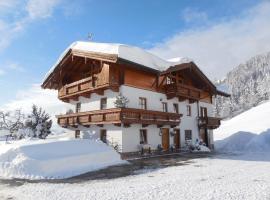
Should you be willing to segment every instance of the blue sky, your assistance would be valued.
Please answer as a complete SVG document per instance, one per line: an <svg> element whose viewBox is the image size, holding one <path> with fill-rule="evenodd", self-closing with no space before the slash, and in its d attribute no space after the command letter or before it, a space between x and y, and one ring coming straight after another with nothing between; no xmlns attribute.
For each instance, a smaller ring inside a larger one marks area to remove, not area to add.
<svg viewBox="0 0 270 200"><path fill-rule="evenodd" d="M251 56L268 51L270 36L258 32L268 33L264 25L270 25L265 19L270 11L269 1L241 0L236 1L232 0L181 0L172 0L168 1L162 0L142 0L134 1L120 0L116 1L108 0L80 0L76 1L58 0L0 0L0 94L0 105L3 105L17 98L22 98L24 92L31 93L34 84L39 84L46 73L56 60L62 51L72 42L78 40L86 40L89 32L93 34L93 40L99 42L105 42L124 43L144 48L162 57L167 58L181 56L193 58L211 79L223 77L228 70L244 61ZM255 29L249 27L249 22Z"/></svg>

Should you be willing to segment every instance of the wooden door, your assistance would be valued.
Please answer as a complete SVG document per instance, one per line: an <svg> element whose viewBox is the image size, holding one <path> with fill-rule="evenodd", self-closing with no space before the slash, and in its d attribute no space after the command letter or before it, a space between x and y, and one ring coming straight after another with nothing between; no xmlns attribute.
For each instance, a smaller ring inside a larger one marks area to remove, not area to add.
<svg viewBox="0 0 270 200"><path fill-rule="evenodd" d="M174 140L174 144L176 149L179 149L180 147L180 130L178 129L173 130L175 131Z"/></svg>
<svg viewBox="0 0 270 200"><path fill-rule="evenodd" d="M169 129L167 128L163 128L162 131L162 146L163 150L167 151L168 149L169 151L169 144L170 146L169 137Z"/></svg>

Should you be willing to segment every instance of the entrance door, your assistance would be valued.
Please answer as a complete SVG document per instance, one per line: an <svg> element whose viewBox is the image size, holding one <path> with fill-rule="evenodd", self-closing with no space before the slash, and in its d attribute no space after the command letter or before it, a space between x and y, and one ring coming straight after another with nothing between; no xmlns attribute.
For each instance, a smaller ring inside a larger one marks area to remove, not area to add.
<svg viewBox="0 0 270 200"><path fill-rule="evenodd" d="M105 143L107 143L107 133L105 129L101 129L100 132L100 140L104 142Z"/></svg>
<svg viewBox="0 0 270 200"><path fill-rule="evenodd" d="M208 132L206 128L202 128L201 130L200 128L200 137L206 145L208 148Z"/></svg>
<svg viewBox="0 0 270 200"><path fill-rule="evenodd" d="M162 131L162 146L163 150L168 151L169 149L169 144L170 146L169 139L169 129L167 128L163 128Z"/></svg>
<svg viewBox="0 0 270 200"><path fill-rule="evenodd" d="M180 130L178 129L174 129L175 132L174 137L174 144L176 149L179 149L180 147Z"/></svg>

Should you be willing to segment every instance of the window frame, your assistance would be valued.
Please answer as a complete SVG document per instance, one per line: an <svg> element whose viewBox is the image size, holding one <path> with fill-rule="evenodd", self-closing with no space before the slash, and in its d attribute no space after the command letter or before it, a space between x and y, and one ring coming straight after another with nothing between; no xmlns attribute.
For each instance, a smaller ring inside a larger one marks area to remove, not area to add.
<svg viewBox="0 0 270 200"><path fill-rule="evenodd" d="M173 109L175 113L179 114L179 104L177 103L173 103Z"/></svg>
<svg viewBox="0 0 270 200"><path fill-rule="evenodd" d="M100 99L100 110L104 110L104 109L107 109L107 98L105 97ZM105 107L104 107L105 104ZM104 102L106 102L104 103ZM104 101L104 102L103 101Z"/></svg>
<svg viewBox="0 0 270 200"><path fill-rule="evenodd" d="M168 103L166 102L162 102L162 111L164 112L168 112Z"/></svg>
<svg viewBox="0 0 270 200"><path fill-rule="evenodd" d="M185 141L192 141L192 130L185 130ZM187 134L190 134L190 137L187 137Z"/></svg>
<svg viewBox="0 0 270 200"><path fill-rule="evenodd" d="M139 103L140 109L147 110L147 98L143 97L139 97Z"/></svg>
<svg viewBox="0 0 270 200"><path fill-rule="evenodd" d="M148 140L147 129L140 129L140 133L139 131L140 135L140 144L148 144Z"/></svg>
<svg viewBox="0 0 270 200"><path fill-rule="evenodd" d="M76 103L75 109L75 113L79 113L81 110L81 102L77 102L79 103Z"/></svg>
<svg viewBox="0 0 270 200"><path fill-rule="evenodd" d="M192 116L192 114L191 105L187 105L186 107L187 111L187 116Z"/></svg>

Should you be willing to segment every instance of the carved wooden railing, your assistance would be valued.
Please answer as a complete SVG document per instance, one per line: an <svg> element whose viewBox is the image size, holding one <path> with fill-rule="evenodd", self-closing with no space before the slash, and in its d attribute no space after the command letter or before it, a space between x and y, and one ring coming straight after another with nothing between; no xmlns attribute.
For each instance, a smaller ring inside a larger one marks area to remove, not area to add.
<svg viewBox="0 0 270 200"><path fill-rule="evenodd" d="M110 80L112 81L102 79L98 76L96 77L89 77L72 83L65 85L59 89L58 94L59 99L63 99L68 98L73 96L77 96L88 92L88 93L96 90L111 88L118 88L119 86L118 82Z"/></svg>
<svg viewBox="0 0 270 200"><path fill-rule="evenodd" d="M183 97L185 98L199 100L203 91L194 87L187 85L183 84L179 84L171 83L173 84L169 84L165 85L165 91L168 98L179 97Z"/></svg>
<svg viewBox="0 0 270 200"><path fill-rule="evenodd" d="M219 127L221 123L220 120L221 122L221 118L213 117L199 117L198 121L199 127L204 128L214 129Z"/></svg>
<svg viewBox="0 0 270 200"><path fill-rule="evenodd" d="M63 127L83 125L89 125L96 124L94 125L105 124L142 124L149 125L153 124L158 125L166 125L175 126L179 125L181 116L180 114L164 112L145 110L140 109L124 108L115 108L111 109L107 109L94 111L75 113L55 116L58 118L58 124Z"/></svg>

